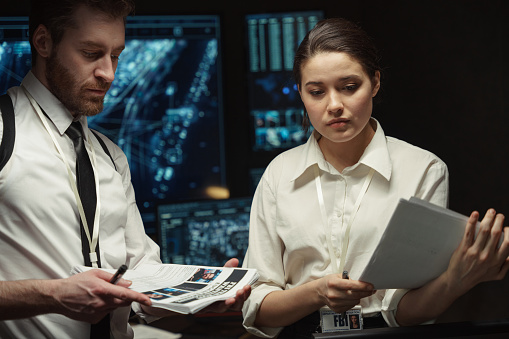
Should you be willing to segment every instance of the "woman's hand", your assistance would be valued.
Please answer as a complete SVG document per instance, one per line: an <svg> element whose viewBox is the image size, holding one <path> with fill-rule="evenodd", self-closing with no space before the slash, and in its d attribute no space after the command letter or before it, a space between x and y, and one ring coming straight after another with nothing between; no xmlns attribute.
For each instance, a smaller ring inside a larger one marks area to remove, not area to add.
<svg viewBox="0 0 509 339"><path fill-rule="evenodd" d="M261 304L255 322L255 326L270 327L282 327L287 326L318 310L323 306L327 306L337 313L341 313L350 309L359 304L361 299L372 295L375 291L371 284L355 280L343 279L340 274L331 274L326 276L286 290L273 291L266 295Z"/></svg>
<svg viewBox="0 0 509 339"><path fill-rule="evenodd" d="M331 274L319 279L317 286L317 292L324 304L337 313L344 312L359 304L361 299L370 296L375 293L375 291L372 285L368 283L354 280L344 279L338 274Z"/></svg>
<svg viewBox="0 0 509 339"><path fill-rule="evenodd" d="M479 216L479 212L473 212L467 223L462 241L451 257L448 268L443 274L421 287L410 291L403 296L398 305L396 320L400 326L416 325L435 318L441 314L459 297L481 282L503 279L509 269L509 228L503 228L504 216L496 213L494 209L489 209L481 222L479 230L476 237L476 226ZM498 245L502 237L501 246Z"/></svg>
<svg viewBox="0 0 509 339"><path fill-rule="evenodd" d="M479 216L479 212L473 212L468 221L462 241L451 257L448 269L445 273L447 280L459 296L465 293L479 283L487 281L503 279L509 269L509 227L503 227L504 217L502 214L496 214L495 209L489 209L481 222L477 237L476 234L476 226ZM498 245L502 237L501 246Z"/></svg>

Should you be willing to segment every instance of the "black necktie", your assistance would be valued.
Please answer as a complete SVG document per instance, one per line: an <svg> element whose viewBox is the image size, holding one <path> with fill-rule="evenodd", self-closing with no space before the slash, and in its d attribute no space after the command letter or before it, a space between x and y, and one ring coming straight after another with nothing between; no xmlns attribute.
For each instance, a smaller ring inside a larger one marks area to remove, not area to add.
<svg viewBox="0 0 509 339"><path fill-rule="evenodd" d="M92 238L93 231L95 212L97 200L96 194L95 179L91 162L85 147L81 125L78 121L74 121L65 132L73 142L76 153L76 178L78 191L83 207L89 230L89 233ZM84 228L83 222L80 219L81 228L82 250L86 266L92 266L89 253L91 252L88 240ZM99 247L97 246L95 250L98 258L98 266L101 267L99 253Z"/></svg>
<svg viewBox="0 0 509 339"><path fill-rule="evenodd" d="M97 200L96 194L95 179L91 162L85 147L81 124L75 120L65 132L73 142L76 153L76 178L78 191L83 207L89 228L90 235L92 238L94 224L94 220ZM91 326L91 334L90 338L110 338L110 316L105 316L100 322ZM86 266L91 266L90 254L90 248L83 224L80 219L80 224L82 244L82 251ZM99 247L97 242L96 253L99 267L101 267L99 252Z"/></svg>

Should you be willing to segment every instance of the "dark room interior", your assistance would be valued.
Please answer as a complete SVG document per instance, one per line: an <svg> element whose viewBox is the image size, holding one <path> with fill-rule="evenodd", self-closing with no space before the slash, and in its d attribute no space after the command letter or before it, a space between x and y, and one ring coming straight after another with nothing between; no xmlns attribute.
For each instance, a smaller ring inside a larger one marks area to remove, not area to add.
<svg viewBox="0 0 509 339"><path fill-rule="evenodd" d="M219 15L220 23L222 65L219 71L222 81L222 140L224 144L224 185L232 199L252 196L256 182L253 174L263 170L283 148L262 151L254 149L253 122L249 110L248 65L245 16L253 14L305 11L323 11L324 17L344 17L360 24L373 38L380 52L383 69L379 97L372 114L382 125L386 134L428 150L440 157L448 166L450 181L449 208L464 215L476 210L482 215L491 207L499 212L509 216L509 134L506 130L509 122L509 2L502 0L466 0L310 1L293 0L240 2L195 0L191 1L136 1L136 16L157 15ZM439 318L437 322L487 321L509 318L509 275L504 280L480 284L458 300ZM216 320L225 327L209 337L248 337L240 328L240 315L234 314L220 317L194 316L185 321L159 320L155 324L159 327L178 332L200 324L206 328ZM17 0L1 4L0 17L28 16L28 0ZM233 334L222 333L230 327ZM152 235L157 241L157 234L152 230Z"/></svg>

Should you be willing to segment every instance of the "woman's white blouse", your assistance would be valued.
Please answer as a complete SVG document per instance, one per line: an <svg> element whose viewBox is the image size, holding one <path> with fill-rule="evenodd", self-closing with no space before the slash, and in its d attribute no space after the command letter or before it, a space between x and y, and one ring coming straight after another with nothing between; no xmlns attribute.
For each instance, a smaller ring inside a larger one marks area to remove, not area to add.
<svg viewBox="0 0 509 339"><path fill-rule="evenodd" d="M266 295L273 291L289 289L335 272L331 263L326 237L326 227L331 227L333 250L339 262L341 240L366 176L372 167L375 171L370 185L363 198L351 228L345 266L353 280L358 278L378 243L391 216L400 198L418 197L446 208L448 201L448 172L446 164L432 153L391 137L386 137L379 123L375 120L377 126L375 135L357 164L346 168L340 173L324 159L317 142L318 134L314 133L305 144L280 154L269 164L256 190L251 211L249 248L243 266L258 269L260 277L243 309L245 327L251 332L263 337L272 337L278 334L282 328L257 328L253 325L259 307ZM406 291L402 290L382 290L360 302L365 316L381 311L389 325L397 326L394 316L399 301ZM320 177L329 226L324 225L319 205L313 170L317 163L320 170Z"/></svg>

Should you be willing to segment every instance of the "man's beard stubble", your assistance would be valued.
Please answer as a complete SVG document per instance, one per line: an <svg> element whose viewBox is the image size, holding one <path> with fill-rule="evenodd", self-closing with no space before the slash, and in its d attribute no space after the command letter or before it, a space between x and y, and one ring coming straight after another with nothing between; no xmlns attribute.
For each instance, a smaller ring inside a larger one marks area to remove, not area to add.
<svg viewBox="0 0 509 339"><path fill-rule="evenodd" d="M73 115L75 117L83 115L86 116L93 116L99 113L103 110L103 105L104 97L95 97L83 98L86 93L85 88L92 88L105 90L109 90L110 84L104 82L92 83L85 83L81 85L79 80L61 63L55 50L49 57L46 64L46 77L50 90Z"/></svg>

